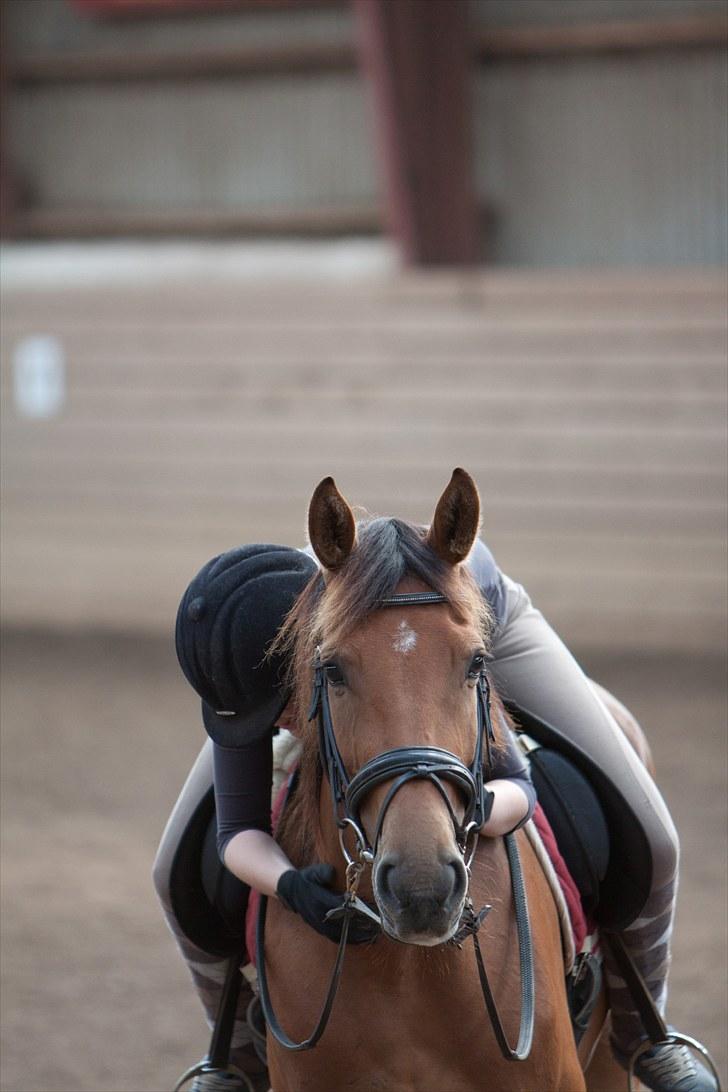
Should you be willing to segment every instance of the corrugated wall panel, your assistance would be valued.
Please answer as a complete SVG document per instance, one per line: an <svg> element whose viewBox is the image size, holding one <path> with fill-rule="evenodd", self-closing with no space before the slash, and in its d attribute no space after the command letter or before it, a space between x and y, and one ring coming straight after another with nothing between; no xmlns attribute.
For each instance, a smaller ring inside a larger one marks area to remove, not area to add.
<svg viewBox="0 0 728 1092"><path fill-rule="evenodd" d="M44 207L135 209L199 208L224 210L344 205L370 201L376 190L375 171L367 140L363 84L354 74L309 77L199 82L181 94L180 85L90 86L34 88L17 91L9 117L9 137L19 177L33 180L34 200Z"/></svg>
<svg viewBox="0 0 728 1092"><path fill-rule="evenodd" d="M479 193L489 210L488 258L496 263L577 266L725 263L728 250L728 136L725 122L728 107L725 51L713 50L580 58L557 58L493 64L480 69L476 84L476 138Z"/></svg>
<svg viewBox="0 0 728 1092"><path fill-rule="evenodd" d="M707 48L491 61L473 67L474 115L477 184L487 221L484 255L489 264L552 266L725 265L728 248L727 137L728 87L725 50ZM176 213L175 223L183 222L185 209L243 217L267 210L365 211L368 225L375 221L381 192L364 80L355 71L291 76L262 74L252 79L201 79L188 83L48 84L16 86L7 100L7 134L21 193L46 212L89 208L103 215ZM353 16L346 6L319 11L245 12L201 19L108 21L79 18L69 6L43 0L14 0L7 14L8 53L19 57L167 52L304 44L334 45L354 42ZM710 0L550 0L482 0L473 7L473 32L492 26L717 15L726 5Z"/></svg>

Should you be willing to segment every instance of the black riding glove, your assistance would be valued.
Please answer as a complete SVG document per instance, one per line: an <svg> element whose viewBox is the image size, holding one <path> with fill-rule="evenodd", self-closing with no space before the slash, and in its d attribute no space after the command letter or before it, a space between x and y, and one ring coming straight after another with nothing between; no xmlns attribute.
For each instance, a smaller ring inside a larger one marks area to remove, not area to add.
<svg viewBox="0 0 728 1092"><path fill-rule="evenodd" d="M318 863L299 870L291 869L283 873L277 883L276 894L287 909L297 912L314 930L337 944L341 937L343 917L325 921L327 912L341 908L344 902L344 896L329 890L336 871L330 864ZM349 943L363 943L374 939L379 930L374 922L359 914L355 914L351 919L347 938Z"/></svg>

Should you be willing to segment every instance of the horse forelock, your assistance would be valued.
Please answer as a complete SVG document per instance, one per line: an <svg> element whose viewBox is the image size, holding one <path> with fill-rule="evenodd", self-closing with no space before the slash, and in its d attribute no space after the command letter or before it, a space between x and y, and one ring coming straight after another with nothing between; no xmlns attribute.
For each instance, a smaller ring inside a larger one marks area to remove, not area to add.
<svg viewBox="0 0 728 1092"><path fill-rule="evenodd" d="M382 601L394 594L402 580L408 577L421 581L425 587L445 595L460 621L470 620L488 638L492 628L492 615L470 575L460 566L454 567L441 560L429 546L426 539L427 529L393 517L376 517L357 522L357 543L344 566L324 579L320 573L313 578L288 616L272 649L286 653L291 667L288 680L294 690L297 680L297 661L302 655L305 668L310 668L316 646L334 647L366 620Z"/></svg>
<svg viewBox="0 0 728 1092"><path fill-rule="evenodd" d="M427 588L445 596L459 621L471 622L488 642L493 624L491 611L468 572L461 566L451 566L438 557L427 543L427 529L393 517L378 517L358 521L356 545L345 565L326 579L320 574L314 576L289 614L273 647L273 651L283 652L288 662L287 683L299 703L311 684L313 664L317 648L332 651L364 622L380 605L382 600L392 596L405 578L415 578Z"/></svg>

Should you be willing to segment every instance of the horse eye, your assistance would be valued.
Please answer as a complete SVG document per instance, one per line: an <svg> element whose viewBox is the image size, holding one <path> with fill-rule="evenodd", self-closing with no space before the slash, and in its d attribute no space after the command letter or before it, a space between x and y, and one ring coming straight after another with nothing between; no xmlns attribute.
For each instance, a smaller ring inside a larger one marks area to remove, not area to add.
<svg viewBox="0 0 728 1092"><path fill-rule="evenodd" d="M473 656L468 672L468 677L475 679L479 677L484 670L485 658L483 653L479 653Z"/></svg>
<svg viewBox="0 0 728 1092"><path fill-rule="evenodd" d="M345 684L344 675L339 665L336 662L333 661L323 664L324 671L328 682L336 686Z"/></svg>

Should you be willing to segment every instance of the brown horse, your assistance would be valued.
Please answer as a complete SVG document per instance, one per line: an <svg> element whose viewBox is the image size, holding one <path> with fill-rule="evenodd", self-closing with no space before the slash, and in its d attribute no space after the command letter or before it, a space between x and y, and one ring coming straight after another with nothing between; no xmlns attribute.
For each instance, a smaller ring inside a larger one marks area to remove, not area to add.
<svg viewBox="0 0 728 1092"><path fill-rule="evenodd" d="M476 908L492 906L479 932L497 1007L510 1041L517 1037L521 1004L519 961L509 867L503 840L479 837L470 869L457 830L467 805L455 781L414 777L391 795L392 779L373 784L362 799L359 822L370 840L373 858L358 893L378 908L385 931L374 943L347 947L340 985L327 1028L314 1050L287 1052L269 1035L268 1058L274 1092L381 1090L421 1092L472 1092L479 1089L574 1091L586 1088L567 1009L560 931L554 900L524 832L516 834L530 912L535 969L536 1007L532 1049L526 1061L507 1061L498 1046L486 1011L470 940L460 948L447 943L458 928L468 892ZM397 520L370 520L356 528L351 510L329 477L315 491L309 510L309 535L325 579L309 586L289 618L280 641L291 650L293 696L304 741L298 788L282 820L278 840L297 867L320 860L335 864L337 889L345 890L345 869L329 779L323 772L316 724L308 720L315 660L324 666L332 727L343 764L351 775L392 748L441 748L467 765L473 761L479 722L476 670L487 647L489 613L463 562L479 530L479 498L473 481L457 469L437 505L429 532ZM311 1032L327 990L336 948L274 900L269 908L265 939L265 964L274 1007L286 1033L301 1040ZM395 594L435 592L434 601L380 606ZM352 837L344 837L348 852L356 857ZM611 1086L625 1088L622 1072Z"/></svg>

